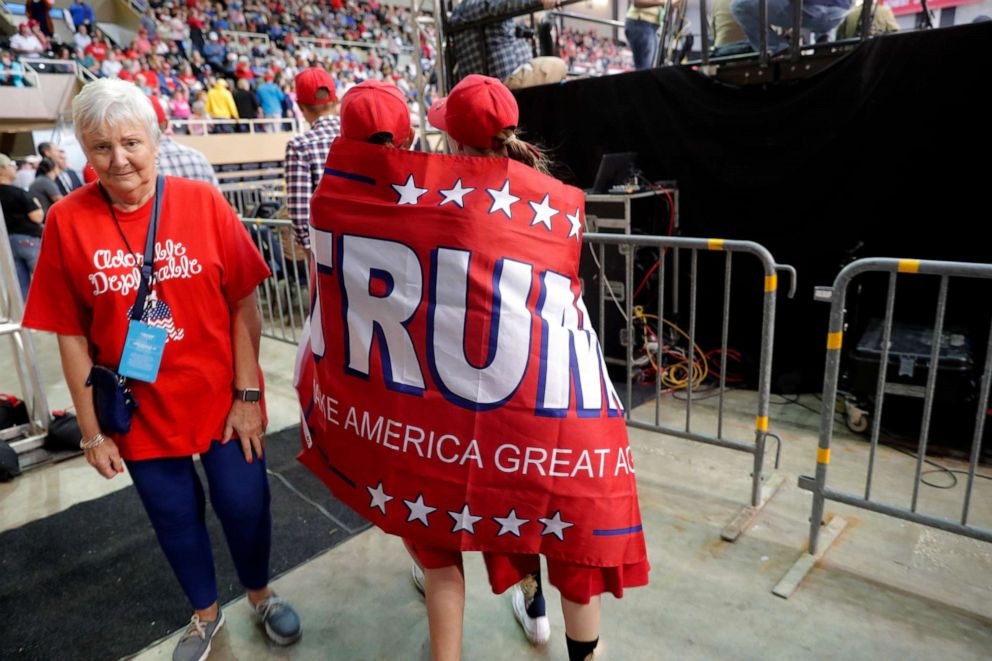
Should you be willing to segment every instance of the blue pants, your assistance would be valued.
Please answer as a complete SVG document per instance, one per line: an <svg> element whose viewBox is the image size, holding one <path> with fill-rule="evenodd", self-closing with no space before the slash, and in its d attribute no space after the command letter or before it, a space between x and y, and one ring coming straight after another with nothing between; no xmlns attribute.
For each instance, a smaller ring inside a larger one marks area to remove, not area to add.
<svg viewBox="0 0 992 661"><path fill-rule="evenodd" d="M41 238L22 234L10 234L9 239L18 279L23 298L27 299L30 282L40 254Z"/></svg>
<svg viewBox="0 0 992 661"><path fill-rule="evenodd" d="M829 5L820 5L810 2L803 2L801 27L816 34L827 34L841 22L850 10L850 6L844 7ZM732 0L730 5L732 14L747 36L748 40L755 51L759 51L761 30L758 19L758 0ZM791 27L793 23L793 7L790 0L768 0L767 7L768 24L783 27ZM788 41L769 29L767 39L767 48L773 55L787 50L789 46Z"/></svg>
<svg viewBox="0 0 992 661"><path fill-rule="evenodd" d="M217 600L216 579L210 541L205 523L205 495L191 457L127 461L129 471L167 559L194 609L205 609ZM271 535L270 495L264 461L256 456L251 464L246 463L239 440L235 439L225 444L214 441L207 452L201 455L201 463L207 476L211 503L221 523L241 583L248 590L262 589L268 585Z"/></svg>
<svg viewBox="0 0 992 661"><path fill-rule="evenodd" d="M629 18L625 18L625 35L632 51L635 69L640 70L654 68L660 41L658 35L659 25L650 22Z"/></svg>

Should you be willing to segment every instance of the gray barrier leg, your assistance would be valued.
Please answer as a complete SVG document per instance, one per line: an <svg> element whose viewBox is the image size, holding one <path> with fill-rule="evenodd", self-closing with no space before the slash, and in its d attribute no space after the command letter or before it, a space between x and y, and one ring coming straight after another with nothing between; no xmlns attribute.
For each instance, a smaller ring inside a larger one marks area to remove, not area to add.
<svg viewBox="0 0 992 661"><path fill-rule="evenodd" d="M792 567L773 589L772 593L787 600L792 595L801 583L847 525L847 521L841 517L835 515L828 524L822 527L817 553L804 552Z"/></svg>

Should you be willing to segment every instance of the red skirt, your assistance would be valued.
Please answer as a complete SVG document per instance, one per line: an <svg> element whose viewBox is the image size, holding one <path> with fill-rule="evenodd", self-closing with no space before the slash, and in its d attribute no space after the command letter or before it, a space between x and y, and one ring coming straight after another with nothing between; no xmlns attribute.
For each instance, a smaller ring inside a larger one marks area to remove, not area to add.
<svg viewBox="0 0 992 661"><path fill-rule="evenodd" d="M547 557L548 579L568 601L586 605L593 596L608 592L621 599L624 589L643 586L648 583L649 564L647 560L638 563L609 567L597 567L577 564ZM536 554L518 554L482 552L492 590L496 594L502 593L531 574L540 571L540 556ZM405 538L404 543L411 554L426 569L439 569L451 566L462 566L462 552L419 545Z"/></svg>

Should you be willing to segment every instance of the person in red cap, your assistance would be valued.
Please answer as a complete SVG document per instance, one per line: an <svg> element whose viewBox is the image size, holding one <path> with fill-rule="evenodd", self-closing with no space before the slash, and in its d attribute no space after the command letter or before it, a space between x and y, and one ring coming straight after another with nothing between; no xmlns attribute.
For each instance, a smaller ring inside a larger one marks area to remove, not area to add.
<svg viewBox="0 0 992 661"><path fill-rule="evenodd" d="M513 95L498 79L470 74L453 88L450 94L433 105L429 114L430 124L446 132L449 150L453 155L513 159L547 174L549 161L537 149L517 137L519 111ZM608 591L619 597L625 588L646 585L649 568L647 561L615 567L593 567L547 558L549 579L560 591L569 661L585 661L594 657L599 640L600 595ZM407 542L407 547L424 569L426 594L432 649L435 658L457 658L460 653L464 604L464 577L460 553L425 547ZM486 553L486 566L492 585L502 585L524 578L512 588L511 601L515 616L532 644L542 644L551 637L541 584L539 555Z"/></svg>
<svg viewBox="0 0 992 661"><path fill-rule="evenodd" d="M511 158L547 174L548 161L537 148L518 138L516 130L520 118L516 101L509 89L497 79L472 73L455 86L447 97L437 100L429 110L428 119L433 126L445 132L447 137L449 152L456 155Z"/></svg>
<svg viewBox="0 0 992 661"><path fill-rule="evenodd" d="M331 143L342 131L337 113L338 109L335 79L322 67L311 67L297 74L295 81L297 102L307 122L311 125L311 129L287 142L284 165L288 213L292 222L297 242L304 248L309 250L310 199L321 178Z"/></svg>
<svg viewBox="0 0 992 661"><path fill-rule="evenodd" d="M28 22L22 22L18 28L18 34L10 38L10 47L13 52L19 56L34 57L40 57L45 49L44 45L40 39L33 33L31 27Z"/></svg>
<svg viewBox="0 0 992 661"><path fill-rule="evenodd" d="M407 150L413 142L414 136L411 126L409 109L402 91L394 85L375 80L367 80L352 88L344 95L341 104L341 135L346 138Z"/></svg>
<svg viewBox="0 0 992 661"><path fill-rule="evenodd" d="M158 125L161 132L158 148L157 165L159 172L165 175L204 181L211 184L215 187L219 187L219 183L212 165L203 153L191 147L175 142L167 132L169 125L169 121L159 99L154 96L147 96L155 112Z"/></svg>

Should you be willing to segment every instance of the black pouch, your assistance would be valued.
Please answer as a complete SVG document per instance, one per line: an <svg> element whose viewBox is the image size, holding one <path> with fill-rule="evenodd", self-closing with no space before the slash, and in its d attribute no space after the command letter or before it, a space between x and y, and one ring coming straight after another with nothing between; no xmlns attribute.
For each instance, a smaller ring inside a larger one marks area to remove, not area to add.
<svg viewBox="0 0 992 661"><path fill-rule="evenodd" d="M132 412L139 406L131 391L126 384L126 379L107 367L94 365L85 384L93 389L93 399L96 415L102 431L119 434L124 434L130 431Z"/></svg>

